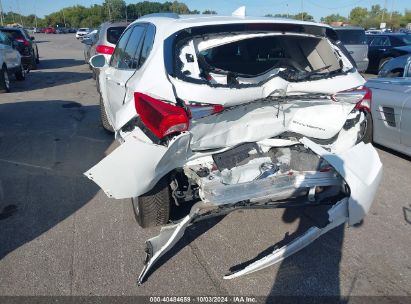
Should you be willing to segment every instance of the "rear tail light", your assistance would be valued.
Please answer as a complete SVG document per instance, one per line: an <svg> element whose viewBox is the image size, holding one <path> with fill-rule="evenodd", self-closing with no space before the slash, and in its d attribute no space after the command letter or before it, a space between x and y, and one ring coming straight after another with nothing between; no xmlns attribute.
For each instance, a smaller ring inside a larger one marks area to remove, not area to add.
<svg viewBox="0 0 411 304"><path fill-rule="evenodd" d="M358 88L339 92L332 96L332 98L334 101L354 103L356 104L355 108L358 109L363 110L367 112L371 112L371 107L372 93L370 89L364 86Z"/></svg>
<svg viewBox="0 0 411 304"><path fill-rule="evenodd" d="M29 46L30 45L28 41L22 38L16 38L16 41L23 44L25 46Z"/></svg>
<svg viewBox="0 0 411 304"><path fill-rule="evenodd" d="M141 93L136 92L134 94L136 110L145 126L155 134L159 139L163 138L167 135L188 130L189 119L185 111L182 107L176 106L156 99Z"/></svg>
<svg viewBox="0 0 411 304"><path fill-rule="evenodd" d="M114 47L102 45L97 45L96 48L96 52L102 54L112 55L114 51Z"/></svg>
<svg viewBox="0 0 411 304"><path fill-rule="evenodd" d="M193 119L197 119L221 112L225 109L222 105L214 104L190 104L188 107L189 113L189 117Z"/></svg>

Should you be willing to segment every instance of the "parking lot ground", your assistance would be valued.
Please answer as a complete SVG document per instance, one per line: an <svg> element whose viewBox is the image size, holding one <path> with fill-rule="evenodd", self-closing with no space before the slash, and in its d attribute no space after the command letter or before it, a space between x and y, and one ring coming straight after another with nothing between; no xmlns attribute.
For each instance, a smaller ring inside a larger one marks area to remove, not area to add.
<svg viewBox="0 0 411 304"><path fill-rule="evenodd" d="M81 174L118 146L103 129L99 119L98 95L90 72L82 57L82 44L71 35L36 35L41 61L38 70L30 72L26 81L12 84L12 93L0 95L0 295L251 295L256 296L279 295L334 295L346 297L356 295L411 295L411 159L378 147L378 151L384 166L384 178L373 205L363 224L357 227L338 227L295 255L272 267L234 280L222 280L231 267L246 262L262 254L272 252L274 243L316 224L312 214L320 214L322 210L282 210L238 211L225 217L196 224L189 229L183 238L161 262L144 284L138 288L135 282L144 262L144 240L159 233L159 228L142 230L135 222L130 200L110 200L97 186Z"/></svg>

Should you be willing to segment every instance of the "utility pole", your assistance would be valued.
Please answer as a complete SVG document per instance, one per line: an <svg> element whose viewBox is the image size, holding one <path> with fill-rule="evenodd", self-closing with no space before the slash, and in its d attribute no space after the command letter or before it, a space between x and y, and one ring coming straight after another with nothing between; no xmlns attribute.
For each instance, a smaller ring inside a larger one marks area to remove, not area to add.
<svg viewBox="0 0 411 304"><path fill-rule="evenodd" d="M23 21L21 12L19 2L20 1L16 0L17 8L20 18L21 25L24 27L24 23Z"/></svg>
<svg viewBox="0 0 411 304"><path fill-rule="evenodd" d="M64 11L64 7L62 10L63 17L64 27L66 27L66 23Z"/></svg>
<svg viewBox="0 0 411 304"><path fill-rule="evenodd" d="M387 5L387 0L384 0L384 9L383 7L381 22L384 22L384 18L385 12Z"/></svg>
<svg viewBox="0 0 411 304"><path fill-rule="evenodd" d="M126 24L128 22L128 18L127 5L125 6L125 10Z"/></svg>
<svg viewBox="0 0 411 304"><path fill-rule="evenodd" d="M390 15L390 22L392 22L392 18L394 9L394 0L392 0L391 10Z"/></svg>
<svg viewBox="0 0 411 304"><path fill-rule="evenodd" d="M3 10L2 1L0 0L0 18L1 26L4 26L3 17Z"/></svg>
<svg viewBox="0 0 411 304"><path fill-rule="evenodd" d="M304 0L301 0L301 20L304 21L304 12L303 14L304 10Z"/></svg>

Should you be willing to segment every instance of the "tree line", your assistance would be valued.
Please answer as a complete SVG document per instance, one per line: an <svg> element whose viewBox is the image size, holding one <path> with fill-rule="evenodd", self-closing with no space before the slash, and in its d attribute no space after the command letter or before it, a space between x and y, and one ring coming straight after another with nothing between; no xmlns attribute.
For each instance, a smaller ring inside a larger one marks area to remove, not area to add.
<svg viewBox="0 0 411 304"><path fill-rule="evenodd" d="M78 5L64 8L58 11L45 16L44 18L39 18L33 14L26 16L21 15L14 12L3 13L3 24L9 24L18 23L28 27L46 27L50 26L57 27L97 27L106 20L134 20L144 15L153 13L166 12L170 12L180 14L218 14L213 10L205 10L201 12L197 10L190 10L186 4L177 1L160 3L158 2L145 1L127 5L124 0L105 0L102 5L95 4L89 7Z"/></svg>
<svg viewBox="0 0 411 304"><path fill-rule="evenodd" d="M405 27L409 23L411 23L411 10L406 10L402 13L395 11L390 12L379 5L372 5L370 9L362 7L356 7L351 10L348 17L341 16L340 14L332 14L326 17L322 17L320 21L324 23L330 24L334 22L341 22L356 26L360 26L367 29L372 28L379 28L382 22L386 23L386 28L397 29ZM267 14L266 17L273 17L290 18L298 20L310 21L314 21L314 17L305 12L294 15L282 14Z"/></svg>
<svg viewBox="0 0 411 304"><path fill-rule="evenodd" d="M25 16L12 12L3 13L3 24L19 23L25 26L30 26L45 27L49 26L70 27L97 27L103 22L109 20L134 20L146 14L162 12L171 12L179 14L217 14L215 10L208 9L201 12L197 10L190 10L186 4L177 1L160 3L158 2L145 1L127 5L124 0L106 0L100 5L96 4L89 7L78 5L64 8L58 11L45 16L44 18L39 18L33 14ZM329 24L333 22L342 22L366 28L379 28L381 22L385 22L388 28L397 29L405 26L411 22L411 10L406 10L402 13L395 11L390 12L379 5L372 5L370 9L362 7L356 7L351 10L349 16L345 17L337 13L321 18L320 21ZM272 14L267 14L266 17L277 17L288 18L307 21L314 21L314 17L306 12L302 12L292 15L282 13Z"/></svg>

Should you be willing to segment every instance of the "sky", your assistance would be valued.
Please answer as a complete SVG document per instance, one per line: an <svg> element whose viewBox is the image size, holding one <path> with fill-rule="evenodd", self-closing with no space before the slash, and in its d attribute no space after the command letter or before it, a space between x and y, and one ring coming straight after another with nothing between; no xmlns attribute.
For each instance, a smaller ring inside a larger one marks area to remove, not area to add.
<svg viewBox="0 0 411 304"><path fill-rule="evenodd" d="M325 16L338 13L343 16L348 16L352 8L358 6L370 8L374 4L379 4L383 8L386 2L386 7L390 12L392 9L402 12L406 9L411 9L411 0L335 0L331 1L317 0L219 0L179 0L186 3L191 10L196 9L200 11L207 9L211 9L222 15L230 15L230 13L240 6L245 5L247 9L247 15L254 16L263 16L267 14L285 13L294 14L300 13L302 9L312 15L316 21ZM101 4L104 0L0 0L3 6L3 10L7 12L10 11L21 12L24 16L33 13L41 17L65 7L79 4L87 7L93 4ZM136 0L125 0L127 4L139 2ZM157 2L166 2L161 0Z"/></svg>

